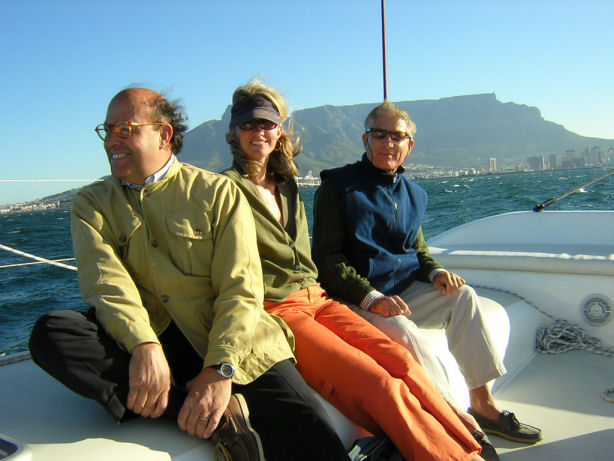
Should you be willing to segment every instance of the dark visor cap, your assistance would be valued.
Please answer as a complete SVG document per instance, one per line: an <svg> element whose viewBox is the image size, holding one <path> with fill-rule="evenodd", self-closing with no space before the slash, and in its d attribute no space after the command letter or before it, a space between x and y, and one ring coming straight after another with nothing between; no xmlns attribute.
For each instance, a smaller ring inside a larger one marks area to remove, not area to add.
<svg viewBox="0 0 614 461"><path fill-rule="evenodd" d="M253 96L246 96L240 99L232 106L231 113L231 119L228 127L232 129L244 123L253 119L264 119L279 124L283 121L279 113L271 101L264 97L259 95Z"/></svg>

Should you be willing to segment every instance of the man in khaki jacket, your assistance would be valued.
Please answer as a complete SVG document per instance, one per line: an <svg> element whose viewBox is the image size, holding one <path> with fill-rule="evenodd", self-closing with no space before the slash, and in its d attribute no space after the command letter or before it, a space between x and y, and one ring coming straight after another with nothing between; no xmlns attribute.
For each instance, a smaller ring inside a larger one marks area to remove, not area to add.
<svg viewBox="0 0 614 461"><path fill-rule="evenodd" d="M181 429L192 435L213 440L232 460L347 459L344 449L324 411L293 367L293 337L283 321L263 311L263 282L251 211L239 189L227 178L181 163L175 158L182 148L185 117L175 105L153 90L132 87L117 94L109 104L105 122L95 129L104 143L112 175L80 190L72 201L72 233L82 295L91 308L88 312L58 311L43 316L34 327L30 342L33 359L46 371L80 395L97 400L119 422L136 415L155 418L163 415L175 419Z"/></svg>

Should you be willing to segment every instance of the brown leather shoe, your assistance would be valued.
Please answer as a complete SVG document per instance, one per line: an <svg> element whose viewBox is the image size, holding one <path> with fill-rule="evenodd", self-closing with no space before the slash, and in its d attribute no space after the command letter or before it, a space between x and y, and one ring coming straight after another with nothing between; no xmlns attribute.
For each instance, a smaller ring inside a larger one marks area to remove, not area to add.
<svg viewBox="0 0 614 461"><path fill-rule="evenodd" d="M521 443L534 444L542 439L542 432L540 429L518 421L514 413L504 410L500 413L497 421L492 420L481 415L469 407L468 413L472 415L485 433L497 435L512 441Z"/></svg>
<svg viewBox="0 0 614 461"><path fill-rule="evenodd" d="M211 436L210 440L215 446L215 455L217 460L230 461L264 461L262 445L260 438L256 431L251 426L249 420L249 411L244 397L240 394L233 394L218 426Z"/></svg>

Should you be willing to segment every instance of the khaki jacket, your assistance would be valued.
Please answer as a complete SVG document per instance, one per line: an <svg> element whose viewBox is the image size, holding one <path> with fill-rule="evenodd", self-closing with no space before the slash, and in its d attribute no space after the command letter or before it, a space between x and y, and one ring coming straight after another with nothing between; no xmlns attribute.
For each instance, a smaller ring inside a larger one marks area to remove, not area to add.
<svg viewBox="0 0 614 461"><path fill-rule="evenodd" d="M225 362L233 364L237 370L232 380L240 384L251 382L274 364L284 359L292 358L293 336L282 320L263 311L263 282L253 218L248 204L236 186L225 177L176 161L163 179L148 184L139 190L125 186L114 176L85 187L72 200L72 234L80 288L85 301L96 308L97 317L109 335L128 351L142 342L158 342L157 337L173 320L203 359L203 367Z"/></svg>

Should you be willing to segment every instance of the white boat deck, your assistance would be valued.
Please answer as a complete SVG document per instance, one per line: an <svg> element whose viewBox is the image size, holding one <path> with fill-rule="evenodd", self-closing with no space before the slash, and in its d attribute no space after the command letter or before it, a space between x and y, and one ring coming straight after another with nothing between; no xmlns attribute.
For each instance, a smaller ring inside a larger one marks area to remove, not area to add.
<svg viewBox="0 0 614 461"><path fill-rule="evenodd" d="M2 387L0 398L0 434L28 445L31 450L33 460L98 461L181 460L212 459L212 446L183 433L172 421L140 419L123 424L116 424L98 404L76 395L53 379L28 360L23 362L0 367L0 380Z"/></svg>
<svg viewBox="0 0 614 461"><path fill-rule="evenodd" d="M504 388L496 393L497 402L504 408L514 411L519 419L542 429L544 436L542 441L532 446L517 444L495 436L490 437L502 460L509 461L519 460L560 461L592 460L599 461L614 460L614 405L600 397L603 391L614 386L614 358L601 356L583 351L574 351L558 355L538 355Z"/></svg>
<svg viewBox="0 0 614 461"><path fill-rule="evenodd" d="M610 300L614 299L614 249L611 238L614 220L614 212L596 212L588 214L577 212L551 212L547 214L513 213L485 219L466 225L435 239L436 257L477 287L480 295L489 299L489 321L506 352L505 359L508 374L498 379L493 386L496 399L502 408L515 412L520 421L542 428L543 441L531 446L513 443L492 435L491 440L503 461L574 461L581 460L614 461L614 404L603 399L601 393L614 387L614 358L583 351L568 352L560 355L540 355L534 353L536 328L551 324L551 316L576 323L590 336L596 336L605 346L614 344L614 323L610 317L614 310ZM5 461L41 460L88 461L213 460L213 448L208 442L193 438L184 433L171 421L135 420L121 425L115 424L98 404L76 395L48 376L29 360L0 367L0 438L9 438L28 446L21 456L11 456ZM428 331L434 349L450 373L451 386L455 388L463 380L446 357L447 348L442 331ZM587 261L572 261L559 255L573 254L574 242L591 242L598 258L592 258L593 265L586 267ZM356 436L355 429L333 407L325 404L343 440L349 446ZM526 254L527 245L536 240L537 235L544 243L557 242L559 248L548 246L549 254ZM585 319L585 301L594 297L602 298L602 304L591 308L599 321L596 326ZM474 254L469 246L480 241L484 248L497 248L498 254ZM458 254L461 250L488 262L482 267ZM525 249L522 258L512 258L508 253L512 244ZM466 388L456 393L466 398ZM575 239L574 234L582 235L583 239ZM483 287L498 288L494 292Z"/></svg>
<svg viewBox="0 0 614 461"><path fill-rule="evenodd" d="M50 378L30 361L0 367L2 390L0 397L0 433L29 446L33 460L89 460L114 461L212 459L212 445L184 434L170 421L137 420L119 425L114 423L98 404L77 396ZM601 398L601 392L614 386L614 359L585 352L576 351L558 355L538 355L504 388L495 394L502 406L515 412L521 419L543 429L544 441L532 446L513 443L495 436L490 436L502 460L546 460L573 461L581 459L596 460L614 460L614 404Z"/></svg>

